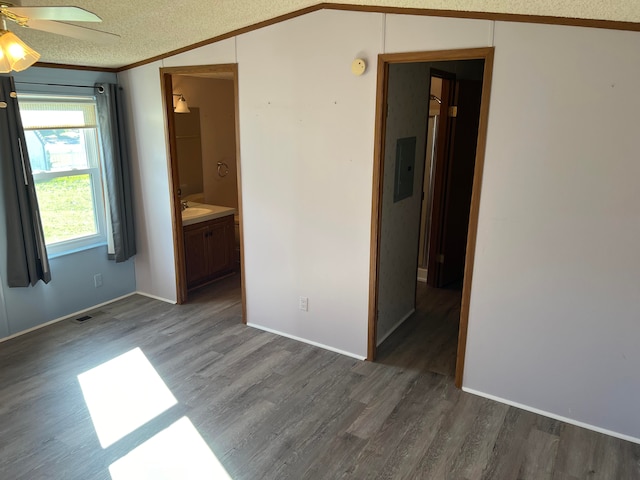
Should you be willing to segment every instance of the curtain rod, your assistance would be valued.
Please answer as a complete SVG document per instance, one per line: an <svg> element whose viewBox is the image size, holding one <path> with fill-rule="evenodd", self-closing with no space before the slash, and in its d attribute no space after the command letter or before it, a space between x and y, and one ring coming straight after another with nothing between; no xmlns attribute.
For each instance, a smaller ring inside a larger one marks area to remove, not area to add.
<svg viewBox="0 0 640 480"><path fill-rule="evenodd" d="M104 92L104 89L101 85L100 87L83 85L60 84L50 83L27 82L16 81L15 84L27 85L50 86L66 87L81 88L89 88L93 89L97 88L100 94Z"/></svg>

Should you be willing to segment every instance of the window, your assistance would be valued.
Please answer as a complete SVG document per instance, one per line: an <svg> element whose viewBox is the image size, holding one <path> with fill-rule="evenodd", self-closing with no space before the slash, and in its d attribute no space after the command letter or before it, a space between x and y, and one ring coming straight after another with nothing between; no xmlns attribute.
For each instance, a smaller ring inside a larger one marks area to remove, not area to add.
<svg viewBox="0 0 640 480"><path fill-rule="evenodd" d="M48 253L52 255L67 253L82 248L106 243L104 204L100 167L100 148L95 99L91 97L30 95L21 94L18 98L33 175Z"/></svg>

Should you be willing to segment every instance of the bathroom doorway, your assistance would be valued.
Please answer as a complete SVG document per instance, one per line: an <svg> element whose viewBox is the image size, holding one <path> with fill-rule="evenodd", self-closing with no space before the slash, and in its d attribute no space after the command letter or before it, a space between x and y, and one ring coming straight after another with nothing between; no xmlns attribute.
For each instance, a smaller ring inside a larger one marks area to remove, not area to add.
<svg viewBox="0 0 640 480"><path fill-rule="evenodd" d="M242 287L243 322L245 318L242 211L238 122L238 93L237 64L162 68L161 73L165 103L172 190L172 209L177 298L179 304L187 302L190 292L231 275L240 275Z"/></svg>
<svg viewBox="0 0 640 480"><path fill-rule="evenodd" d="M386 342L398 346L397 333L409 339L407 325L424 313L420 309L433 311L434 302L443 303L438 292L420 289L418 279L423 280L431 289L459 287L455 330L448 328L439 330L451 338L452 364L450 370L459 388L462 383L470 291L488 114L493 55L492 47L451 51L379 55L374 170L369 320L368 360L375 360L378 346ZM422 292L436 300L426 302L416 296ZM416 352L424 351L424 342L419 342ZM433 319L425 317L425 324Z"/></svg>

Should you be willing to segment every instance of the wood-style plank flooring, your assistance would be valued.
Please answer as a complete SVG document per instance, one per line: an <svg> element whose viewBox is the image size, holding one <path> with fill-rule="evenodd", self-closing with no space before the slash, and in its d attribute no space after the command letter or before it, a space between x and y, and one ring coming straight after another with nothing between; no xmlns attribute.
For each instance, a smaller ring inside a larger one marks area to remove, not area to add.
<svg viewBox="0 0 640 480"><path fill-rule="evenodd" d="M412 362L419 362L419 368L423 371L437 373L454 378L455 370L461 301L461 286L455 286L448 288L432 288L418 281L416 295L416 312L402 324L378 349L378 363L403 367L409 367Z"/></svg>
<svg viewBox="0 0 640 480"><path fill-rule="evenodd" d="M640 479L640 446L566 424L462 392L453 386L450 358L456 352L446 345L452 326L441 324L456 316L445 291L427 301L414 317L429 325L430 343L444 346L439 350L425 351L416 332L425 325L406 323L380 349L379 363L362 362L240 324L239 278L233 277L196 292L188 305L174 306L136 295L90 312L93 318L83 323L64 321L0 344L0 479L111 479L109 467L183 417L189 419L232 479L398 478L403 479ZM179 403L106 448L100 446L77 376L137 347L141 349ZM127 478L158 478L162 476L144 477L137 473Z"/></svg>

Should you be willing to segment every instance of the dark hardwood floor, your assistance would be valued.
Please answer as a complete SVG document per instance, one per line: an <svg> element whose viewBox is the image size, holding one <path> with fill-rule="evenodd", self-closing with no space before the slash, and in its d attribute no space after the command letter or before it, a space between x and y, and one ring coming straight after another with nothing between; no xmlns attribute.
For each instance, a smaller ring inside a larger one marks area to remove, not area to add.
<svg viewBox="0 0 640 480"><path fill-rule="evenodd" d="M426 350L409 323L401 328L380 348L380 362L363 362L242 325L238 276L195 291L187 305L174 306L136 295L90 312L93 318L80 324L69 319L0 344L0 479L95 479L224 478L216 474L173 473L164 464L192 461L182 439L174 438L179 457L171 459L171 449L144 458L143 467L166 468L144 476L142 470L124 475L121 462L156 444L153 440L176 430L172 427L188 418L232 479L400 478L407 479L639 479L640 446L464 393L453 386L449 347L444 347L452 326L438 325L433 316L455 317L447 298L431 298L422 321L433 326L433 345L444 345L440 351ZM109 446L100 446L77 376L136 348L140 349L178 402ZM410 345L415 339L419 355Z"/></svg>

